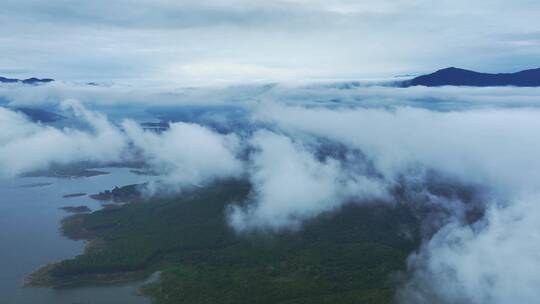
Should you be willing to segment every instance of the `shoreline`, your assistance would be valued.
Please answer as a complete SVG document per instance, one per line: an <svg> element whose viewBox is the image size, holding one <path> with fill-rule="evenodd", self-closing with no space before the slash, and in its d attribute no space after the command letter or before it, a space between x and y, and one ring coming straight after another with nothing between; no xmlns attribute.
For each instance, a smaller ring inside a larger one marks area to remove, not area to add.
<svg viewBox="0 0 540 304"><path fill-rule="evenodd" d="M153 274L159 271L145 269L127 272L99 273L80 275L62 278L53 277L51 273L59 263L65 260L60 260L52 262L39 267L23 278L22 287L25 288L39 287L48 288L65 288L89 285L108 285L132 282L140 280L143 281L153 276ZM90 239L86 239L84 249L81 255L86 254L91 251L100 251L107 245L100 238L96 237ZM82 239L75 239L61 233L66 238L74 241ZM140 286L136 291L138 292L144 286Z"/></svg>
<svg viewBox="0 0 540 304"><path fill-rule="evenodd" d="M113 273L109 274L95 274L78 276L66 278L61 280L51 277L50 272L60 262L52 262L41 267L23 278L22 287L25 288L41 287L46 288L67 288L88 285L107 285L131 282L145 279L152 275L143 270L139 271Z"/></svg>
<svg viewBox="0 0 540 304"><path fill-rule="evenodd" d="M82 211L87 214L95 210L102 210L103 205L87 197L63 198L65 194L86 193L96 193L106 189L110 189L119 184L143 183L147 179L129 172L129 168L120 167L102 168L110 174L87 178L59 178L43 177L29 178L22 176L14 176L6 179L2 186L3 195L2 206L14 209L13 220L1 221L5 231L11 231L21 223L31 223L23 228L6 234L6 250L1 254L6 263L6 271L2 276L2 283L0 287L0 294L21 303L78 303L80 299L89 295L95 296L94 301L106 303L123 302L129 303L148 304L150 300L146 298L135 296L141 281L148 275L135 273L109 276L78 277L78 274L91 273L82 268L80 272L71 272L64 276L60 269L51 273L61 281L45 279L49 269L54 268L56 263L77 258L87 250L87 236L94 237L88 234L74 242L61 231L61 224L63 220ZM23 204L18 202L19 198L29 199ZM119 268L118 271L140 270ZM94 240L89 248L96 248ZM69 280L63 279L71 276ZM84 206L88 207L89 211Z"/></svg>
<svg viewBox="0 0 540 304"><path fill-rule="evenodd" d="M105 285L131 282L139 280L144 280L151 277L157 270L145 269L123 272L85 274L62 277L55 277L50 274L63 261L75 258L79 256L77 255L70 258L57 261L46 264L36 269L23 278L23 287L27 288L35 287L56 288L73 287L91 284ZM85 216L92 213L82 212L84 213L74 213L63 218L60 223L59 232L62 237L74 241L79 241L83 240L85 242L83 250L79 255L82 255L92 252L98 252L105 249L107 244L96 232L86 229L83 224ZM140 286L136 292L142 294L140 290ZM107 205L102 208L106 209Z"/></svg>

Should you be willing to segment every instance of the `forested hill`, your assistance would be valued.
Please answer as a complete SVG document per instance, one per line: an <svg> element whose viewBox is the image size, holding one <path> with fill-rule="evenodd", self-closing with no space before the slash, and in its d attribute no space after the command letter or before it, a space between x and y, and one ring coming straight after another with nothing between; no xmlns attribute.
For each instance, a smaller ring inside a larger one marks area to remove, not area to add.
<svg viewBox="0 0 540 304"><path fill-rule="evenodd" d="M391 303L397 282L392 278L405 269L407 255L417 248L419 241L417 219L404 207L386 205L351 204L339 211L328 213L308 222L298 231L236 233L227 223L227 208L231 203L244 201L251 190L248 183L241 181L225 181L172 198L155 199L127 204L120 208L109 208L86 215L77 215L65 221L63 229L69 236L93 240L84 255L49 266L33 277L33 285L59 286L72 284L113 281L144 276L157 270L162 271L161 279L143 288L143 293L152 297L158 303L235 303L291 304L310 303Z"/></svg>

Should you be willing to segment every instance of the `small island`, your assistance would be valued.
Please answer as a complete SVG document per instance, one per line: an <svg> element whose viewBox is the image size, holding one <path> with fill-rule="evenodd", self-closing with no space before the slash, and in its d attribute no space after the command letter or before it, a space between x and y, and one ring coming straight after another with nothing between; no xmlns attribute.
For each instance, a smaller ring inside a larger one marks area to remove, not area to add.
<svg viewBox="0 0 540 304"><path fill-rule="evenodd" d="M63 195L63 198L71 198L84 196L88 195L85 193L72 193L74 194L69 194Z"/></svg>
<svg viewBox="0 0 540 304"><path fill-rule="evenodd" d="M65 211L69 213L86 213L91 212L91 210L88 206L84 206L84 205L82 206L69 206L61 207L60 209Z"/></svg>
<svg viewBox="0 0 540 304"><path fill-rule="evenodd" d="M62 167L53 167L45 170L39 170L27 173L22 176L25 177L42 177L65 178L73 178L90 177L109 174L111 173L104 171L72 167L74 168Z"/></svg>
<svg viewBox="0 0 540 304"><path fill-rule="evenodd" d="M49 182L44 182L42 183L34 183L21 185L21 187L26 188L32 188L43 187L48 186L54 184Z"/></svg>
<svg viewBox="0 0 540 304"><path fill-rule="evenodd" d="M129 203L142 200L142 192L141 190L144 186L144 184L133 184L121 187L116 187L111 190L106 190L99 193L90 195L90 198L101 201L111 201L117 203Z"/></svg>

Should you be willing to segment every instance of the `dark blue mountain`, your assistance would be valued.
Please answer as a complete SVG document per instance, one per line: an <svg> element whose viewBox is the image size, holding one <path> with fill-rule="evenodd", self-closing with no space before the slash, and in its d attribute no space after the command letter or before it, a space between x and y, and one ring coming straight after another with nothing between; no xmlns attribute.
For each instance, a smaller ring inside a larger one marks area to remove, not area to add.
<svg viewBox="0 0 540 304"><path fill-rule="evenodd" d="M430 87L445 86L474 86L478 87L497 86L535 87L540 86L540 68L536 69L526 70L515 73L503 73L497 74L481 73L473 71L451 67L437 71L434 73L417 77L402 83L402 86L406 87L415 86L426 86Z"/></svg>
<svg viewBox="0 0 540 304"><path fill-rule="evenodd" d="M47 83L55 81L53 80L55 79L45 78L41 79L32 77L34 78L31 78L22 80L22 83L26 84L30 84L33 85Z"/></svg>
<svg viewBox="0 0 540 304"><path fill-rule="evenodd" d="M1 77L0 75L0 83L20 83L32 85L37 85L52 82L54 81L54 79L46 78L41 79L39 78L31 77L33 78L24 79L20 79Z"/></svg>
<svg viewBox="0 0 540 304"><path fill-rule="evenodd" d="M21 80L17 79L8 78L0 76L0 83L15 83L20 81Z"/></svg>

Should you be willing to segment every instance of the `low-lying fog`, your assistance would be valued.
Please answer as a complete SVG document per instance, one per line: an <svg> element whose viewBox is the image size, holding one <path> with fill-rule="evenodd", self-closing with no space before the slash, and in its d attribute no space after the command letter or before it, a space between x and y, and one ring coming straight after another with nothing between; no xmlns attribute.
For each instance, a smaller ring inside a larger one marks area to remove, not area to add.
<svg viewBox="0 0 540 304"><path fill-rule="evenodd" d="M181 88L76 85L59 82L42 86L0 85L0 153L0 176L8 178L56 164L67 164L90 160L99 163L126 161L142 161L160 176L169 191L180 191L187 185L205 185L214 180L233 177L249 179L254 187L255 194L244 207L230 206L228 216L230 225L238 231L300 229L304 221L353 201L386 204L418 204L414 208L441 210L426 220L423 244L419 250L409 257L409 272L396 296L401 303L462 303L532 303L537 300L540 274L538 250L540 246L540 136L540 88L421 88L400 88L335 84L253 85L216 88ZM16 109L22 107L38 108L62 115L64 119L48 124L32 121ZM428 187L433 180L473 190L473 196L443 195ZM145 130L140 122L170 121L170 128L161 132ZM405 189L405 195L396 195L396 188Z"/></svg>

